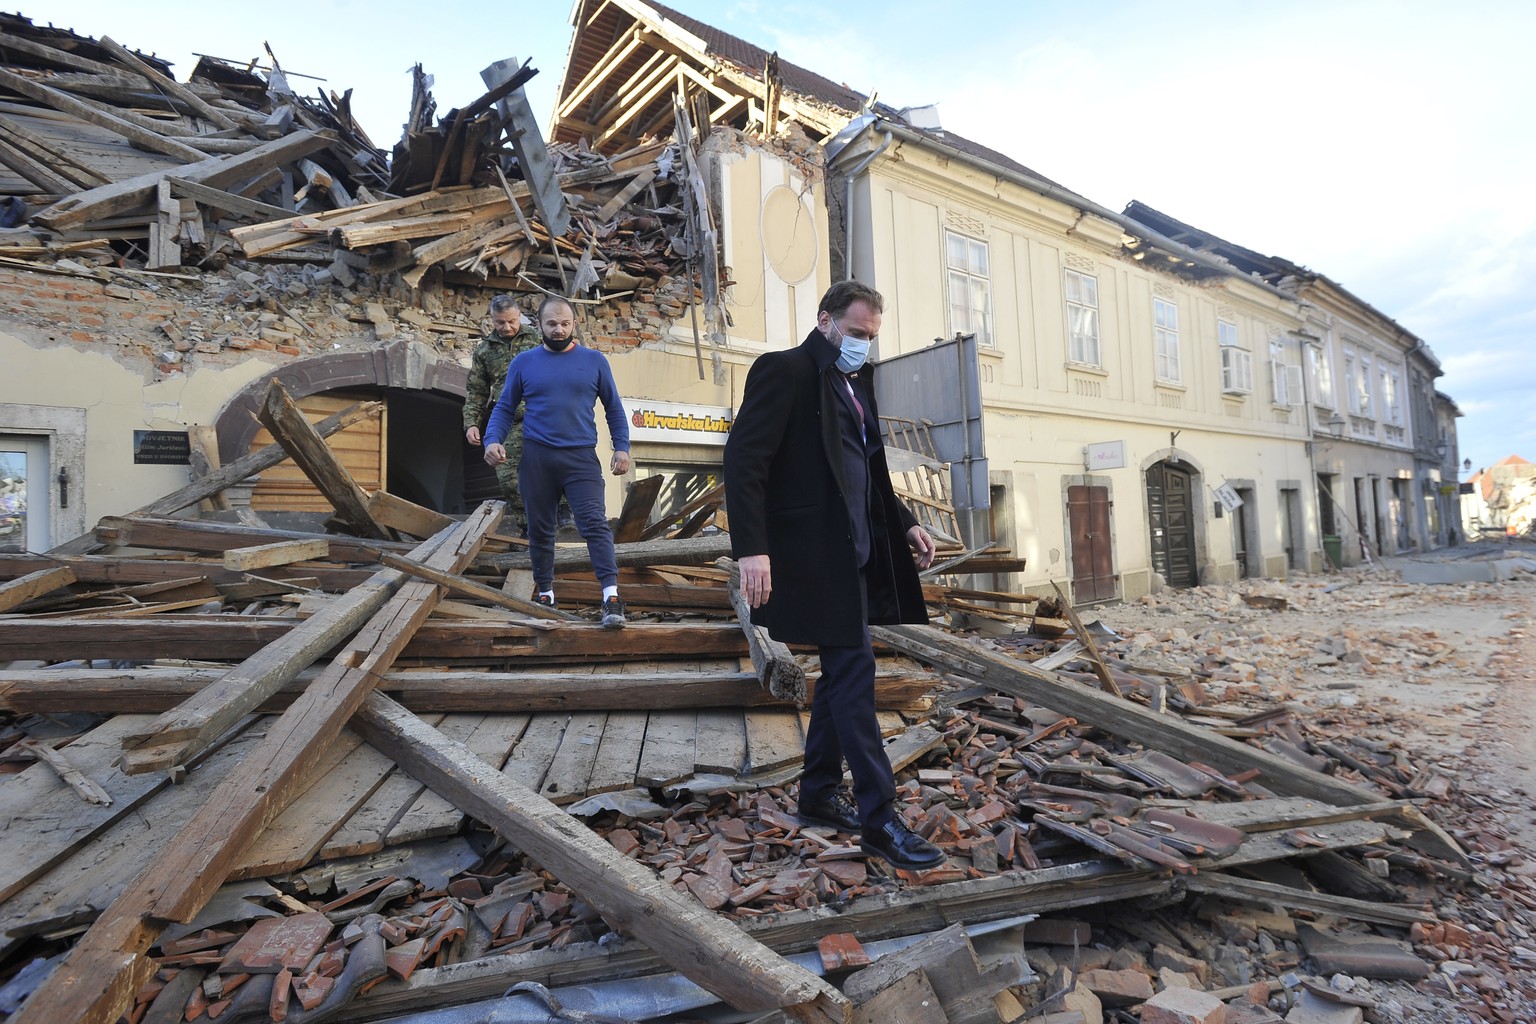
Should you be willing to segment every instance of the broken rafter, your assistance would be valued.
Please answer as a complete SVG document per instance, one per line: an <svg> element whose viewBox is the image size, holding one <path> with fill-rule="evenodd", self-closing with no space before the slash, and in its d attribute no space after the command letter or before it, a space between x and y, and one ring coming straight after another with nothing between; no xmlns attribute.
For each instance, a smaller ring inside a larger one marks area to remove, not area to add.
<svg viewBox="0 0 1536 1024"><path fill-rule="evenodd" d="M273 379L257 417L342 518L365 536L388 540L394 539L390 531L373 520L368 508L368 497L291 399L279 380Z"/></svg>

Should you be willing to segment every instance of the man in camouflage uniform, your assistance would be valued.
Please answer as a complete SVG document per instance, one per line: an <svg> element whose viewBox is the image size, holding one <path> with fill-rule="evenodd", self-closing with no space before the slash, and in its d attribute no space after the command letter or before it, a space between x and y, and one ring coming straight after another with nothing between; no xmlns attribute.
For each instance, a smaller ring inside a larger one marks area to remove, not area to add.
<svg viewBox="0 0 1536 1024"><path fill-rule="evenodd" d="M507 505L506 516L515 520L519 528L526 526L526 514L517 485L517 469L522 453L522 410L517 410L512 428L505 439L487 439L482 436L492 410L504 387L508 366L517 354L540 345L542 340L536 326L526 321L510 295L502 294L494 297L490 304L491 329L477 345L473 353L466 389L463 416L466 440L475 447L495 440L503 444L507 453L507 460L494 468Z"/></svg>

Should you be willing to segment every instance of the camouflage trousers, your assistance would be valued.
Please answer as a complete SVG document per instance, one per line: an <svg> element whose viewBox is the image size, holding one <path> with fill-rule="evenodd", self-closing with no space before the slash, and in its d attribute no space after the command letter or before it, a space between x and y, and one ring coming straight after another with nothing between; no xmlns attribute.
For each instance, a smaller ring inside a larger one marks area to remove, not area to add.
<svg viewBox="0 0 1536 1024"><path fill-rule="evenodd" d="M506 506L504 521L516 532L526 528L527 518L517 479L523 448L523 432L519 423L512 428L503 443L506 453L506 459L494 468Z"/></svg>

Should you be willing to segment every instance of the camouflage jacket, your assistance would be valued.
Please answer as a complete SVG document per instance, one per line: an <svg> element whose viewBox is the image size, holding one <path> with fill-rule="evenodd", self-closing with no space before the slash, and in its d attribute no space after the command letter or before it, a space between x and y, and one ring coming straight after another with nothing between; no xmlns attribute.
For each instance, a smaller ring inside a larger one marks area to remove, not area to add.
<svg viewBox="0 0 1536 1024"><path fill-rule="evenodd" d="M466 386L463 413L464 431L477 426L483 432L492 410L504 387L509 364L517 354L541 344L541 337L533 326L525 323L517 334L510 340L504 340L493 332L484 336L474 350Z"/></svg>

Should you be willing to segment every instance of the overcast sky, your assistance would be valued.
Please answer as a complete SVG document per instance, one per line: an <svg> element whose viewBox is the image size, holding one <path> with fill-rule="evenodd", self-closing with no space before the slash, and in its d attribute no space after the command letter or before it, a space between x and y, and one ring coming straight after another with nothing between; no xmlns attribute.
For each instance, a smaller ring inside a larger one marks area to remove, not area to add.
<svg viewBox="0 0 1536 1024"><path fill-rule="evenodd" d="M945 127L1000 151L1106 207L1120 209L1133 198L1248 248L1292 260L1332 278L1430 344L1445 370L1437 385L1458 402L1462 454L1480 468L1514 452L1536 462L1536 200L1536 59L1536 3L1496 0L1297 0L1285 5L1190 0L1179 4L1102 0L1091 5L1017 0L998 2L674 0L672 7L897 107L937 104ZM294 86L354 91L354 110L377 146L392 147L408 109L413 64L432 75L440 114L483 93L478 71L499 58L530 58L541 73L527 88L534 110L546 127L570 40L570 4L311 0L301 5L53 0L18 13L167 58L183 80L200 52L239 61L262 58L268 42L286 71L325 79L294 78Z"/></svg>

